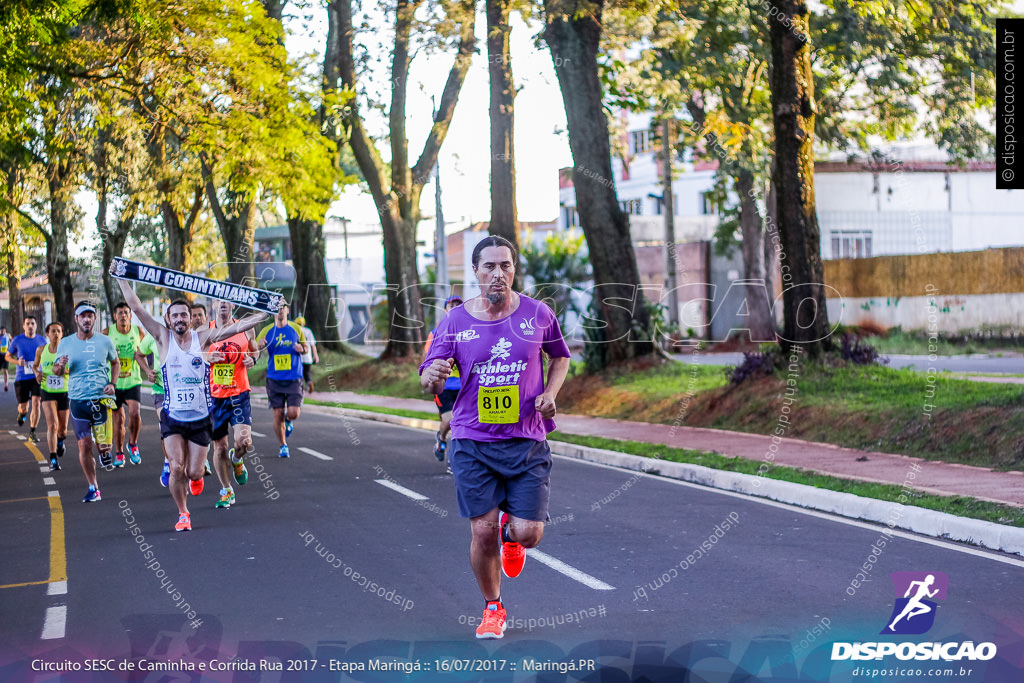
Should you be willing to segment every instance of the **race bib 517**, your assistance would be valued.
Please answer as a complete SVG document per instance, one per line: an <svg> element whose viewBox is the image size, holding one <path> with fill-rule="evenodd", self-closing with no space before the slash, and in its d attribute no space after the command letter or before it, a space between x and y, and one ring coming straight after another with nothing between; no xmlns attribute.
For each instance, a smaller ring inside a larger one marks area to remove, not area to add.
<svg viewBox="0 0 1024 683"><path fill-rule="evenodd" d="M510 385L488 388L480 387L478 391L478 421L483 424L511 424L519 422L519 385Z"/></svg>
<svg viewBox="0 0 1024 683"><path fill-rule="evenodd" d="M292 365L291 364L292 358L291 354L279 354L274 356L274 367L275 371L288 371L292 369Z"/></svg>

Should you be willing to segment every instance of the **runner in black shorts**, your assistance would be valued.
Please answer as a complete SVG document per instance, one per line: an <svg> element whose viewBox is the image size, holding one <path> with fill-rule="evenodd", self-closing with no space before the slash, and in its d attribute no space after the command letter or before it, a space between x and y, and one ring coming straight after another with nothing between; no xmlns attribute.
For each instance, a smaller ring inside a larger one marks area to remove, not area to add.
<svg viewBox="0 0 1024 683"><path fill-rule="evenodd" d="M56 361L58 345L64 334L63 325L57 321L46 326L46 337L50 343L38 348L33 368L40 384L41 406L47 425L47 444L49 448L50 470L56 471L61 469L58 458L62 458L65 451L65 438L68 419L68 375L53 375L53 366Z"/></svg>
<svg viewBox="0 0 1024 683"><path fill-rule="evenodd" d="M170 330L150 315L126 279L118 279L118 284L126 301L139 318L143 326L156 340L160 357L163 361L162 372L165 397L164 409L161 414L161 429L166 453L170 461L169 488L180 515L174 527L176 531L188 531L192 529L185 482L189 481L188 488L195 497L203 491L203 464L206 460L211 437L210 409L212 402L210 391L210 370L207 353L211 344L253 328L266 317L266 313L253 313L224 328L190 329L190 311L188 302L182 299L173 301L167 310L171 325ZM110 275L117 275L113 263Z"/></svg>
<svg viewBox="0 0 1024 683"><path fill-rule="evenodd" d="M83 502L96 502L101 500L101 493L98 486L96 465L92 448L95 440L103 466L109 468L112 439L112 399L119 374L120 363L114 345L108 337L93 332L96 320L96 309L89 301L82 301L75 308L76 334L64 337L57 346L58 357L53 366L52 373L58 376L69 375L69 408L72 426L78 441L80 463L89 487Z"/></svg>
<svg viewBox="0 0 1024 683"><path fill-rule="evenodd" d="M301 327L288 320L289 305L282 304L275 315L274 323L265 327L257 336L256 342L259 349L267 349L269 356L266 377L266 388L269 405L274 414L274 431L279 443L279 457L286 458L291 456L286 438L293 432L293 423L299 416L303 398L304 381L303 383L301 356L306 350L305 338Z"/></svg>
<svg viewBox="0 0 1024 683"><path fill-rule="evenodd" d="M17 336L11 341L6 354L7 360L16 365L15 388L18 405L18 423L19 428L28 419L30 428L29 441L39 442L36 431L40 415L40 401L39 384L32 368L38 347L46 344L45 338L37 333L37 322L35 316L30 315L25 317L23 324L24 333Z"/></svg>
<svg viewBox="0 0 1024 683"><path fill-rule="evenodd" d="M506 627L506 613L501 598L501 572L512 578L522 572L526 548L535 547L541 540L548 517L549 483L552 460L545 436L554 429L555 399L569 369L569 353L553 312L543 303L510 290L518 260L514 245L502 237L488 235L474 249L471 262L482 293L447 314L438 327L431 348L420 368L421 386L436 393L441 392L454 364L459 365L462 382L452 417L453 442L449 456L461 516L471 519L470 563L486 604L476 638L502 638ZM548 357L547 382L543 374L544 356Z"/></svg>

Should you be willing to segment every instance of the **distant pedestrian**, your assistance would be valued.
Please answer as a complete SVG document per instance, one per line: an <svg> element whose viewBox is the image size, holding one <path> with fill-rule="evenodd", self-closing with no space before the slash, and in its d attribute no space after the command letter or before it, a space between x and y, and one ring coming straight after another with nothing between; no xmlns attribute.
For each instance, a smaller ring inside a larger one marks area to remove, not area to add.
<svg viewBox="0 0 1024 683"><path fill-rule="evenodd" d="M6 356L11 340L5 326L0 326L0 371L2 371L4 383L4 391L9 391L9 374L8 369L9 365Z"/></svg>
<svg viewBox="0 0 1024 683"><path fill-rule="evenodd" d="M305 326L305 320L303 316L296 317L295 323L301 327L305 338L306 351L301 355L303 366L303 379L306 386L306 390L311 394L314 390L314 385L311 372L313 364L318 364L320 361L316 345L316 340L311 329Z"/></svg>
<svg viewBox="0 0 1024 683"><path fill-rule="evenodd" d="M438 409L440 417L440 428L435 437L434 456L439 461L443 463L446 457L447 442L453 410L458 393L461 387L461 381L458 367L453 367L450 374L445 382L443 391L434 395L434 401ZM445 310L446 314L454 308L461 306L463 302L461 297L454 295L445 300ZM428 336L423 354L428 354L438 328L436 326Z"/></svg>

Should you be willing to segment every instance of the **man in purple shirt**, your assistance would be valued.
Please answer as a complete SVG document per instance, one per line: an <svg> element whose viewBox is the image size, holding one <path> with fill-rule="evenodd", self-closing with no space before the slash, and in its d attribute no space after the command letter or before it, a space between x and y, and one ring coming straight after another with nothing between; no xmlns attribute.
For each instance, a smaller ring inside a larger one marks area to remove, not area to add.
<svg viewBox="0 0 1024 683"><path fill-rule="evenodd" d="M500 598L501 571L511 578L520 574L525 560L525 550L539 544L548 518L549 481L552 458L545 436L554 429L555 398L569 370L569 352L553 312L544 303L510 290L519 257L513 245L502 237L489 236L477 245L471 258L482 293L447 313L437 329L420 371L422 387L439 394L455 362L462 376L462 387L455 402L451 424L453 440L449 459L454 477L460 514L472 522L471 565L486 604L476 638L502 638L506 625L506 612ZM544 354L550 359L546 386L543 372Z"/></svg>

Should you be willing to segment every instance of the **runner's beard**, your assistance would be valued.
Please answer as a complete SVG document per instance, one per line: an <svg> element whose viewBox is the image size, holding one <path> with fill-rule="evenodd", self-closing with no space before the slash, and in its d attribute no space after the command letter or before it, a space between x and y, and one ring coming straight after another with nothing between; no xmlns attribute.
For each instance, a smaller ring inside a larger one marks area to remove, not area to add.
<svg viewBox="0 0 1024 683"><path fill-rule="evenodd" d="M491 305L498 306L504 304L508 296L508 293L504 286L495 289L493 285L488 290L486 297Z"/></svg>
<svg viewBox="0 0 1024 683"><path fill-rule="evenodd" d="M180 335L184 335L190 328L189 324L185 322L179 322L174 324L173 329L176 334Z"/></svg>

